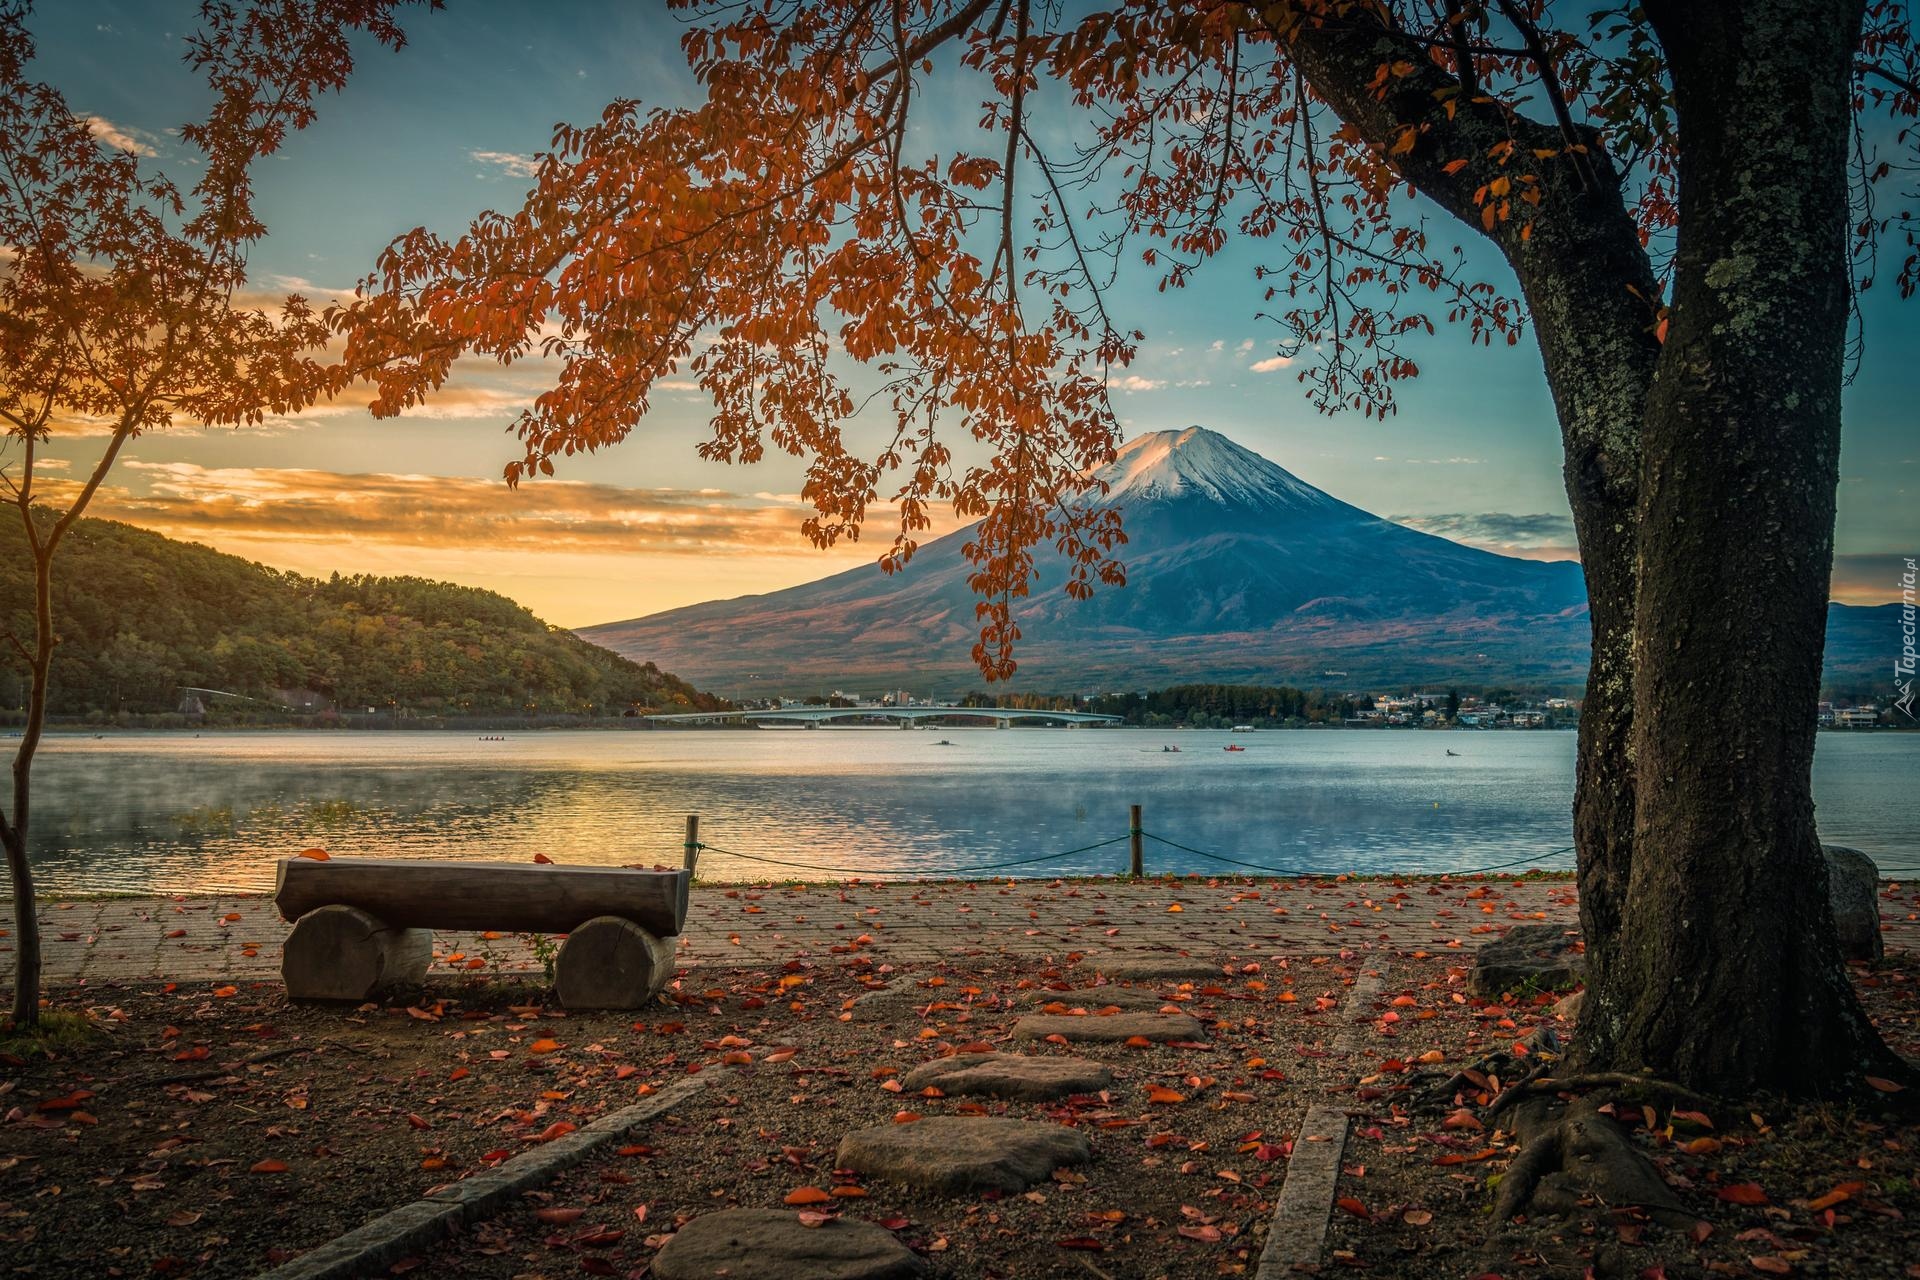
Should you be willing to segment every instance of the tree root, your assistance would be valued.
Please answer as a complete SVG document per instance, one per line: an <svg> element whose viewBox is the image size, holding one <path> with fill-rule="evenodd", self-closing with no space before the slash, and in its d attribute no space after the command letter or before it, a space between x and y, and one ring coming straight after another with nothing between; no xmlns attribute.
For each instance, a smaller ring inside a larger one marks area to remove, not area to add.
<svg viewBox="0 0 1920 1280"><path fill-rule="evenodd" d="M1522 1212L1532 1216L1566 1216L1578 1212L1584 1204L1596 1202L1609 1209L1637 1208L1661 1225L1684 1231L1696 1222L1644 1154L1637 1149L1618 1125L1598 1111L1599 1102L1585 1098L1568 1105L1538 1097L1516 1113L1516 1127L1525 1145L1501 1178L1495 1205L1495 1219L1503 1224Z"/></svg>
<svg viewBox="0 0 1920 1280"><path fill-rule="evenodd" d="M1515 1083L1505 1085L1498 1096L1504 1097L1514 1089L1539 1079L1557 1063L1563 1050L1559 1037L1550 1027L1541 1026L1529 1035L1525 1043L1532 1057L1522 1058L1503 1050L1492 1051L1434 1084L1429 1082L1438 1077L1438 1073L1427 1073L1426 1081L1409 1082L1416 1095L1413 1106L1451 1109L1459 1095L1485 1093L1486 1087L1469 1078L1470 1071L1488 1079L1509 1080L1509 1072L1518 1077Z"/></svg>
<svg viewBox="0 0 1920 1280"><path fill-rule="evenodd" d="M1652 1077L1610 1071L1606 1072L1588 1072L1561 1078L1548 1077L1537 1073L1502 1092L1487 1108L1487 1118L1491 1119L1527 1098L1604 1087L1682 1102L1695 1109L1706 1109L1715 1105L1714 1100L1680 1085Z"/></svg>

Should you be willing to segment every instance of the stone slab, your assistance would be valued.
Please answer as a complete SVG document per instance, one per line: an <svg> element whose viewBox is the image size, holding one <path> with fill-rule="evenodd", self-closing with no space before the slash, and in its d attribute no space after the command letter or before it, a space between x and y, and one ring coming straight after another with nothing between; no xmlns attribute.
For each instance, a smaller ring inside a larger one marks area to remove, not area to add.
<svg viewBox="0 0 1920 1280"><path fill-rule="evenodd" d="M1090 956L1082 965L1109 979L1136 981L1196 981L1222 978L1224 970L1223 962L1207 956L1182 955L1176 952L1146 951L1114 951Z"/></svg>
<svg viewBox="0 0 1920 1280"><path fill-rule="evenodd" d="M839 1218L809 1228L793 1210L733 1209L707 1214L683 1226L656 1254L649 1273L658 1280L796 1280L909 1280L926 1274L926 1264L883 1227L855 1219Z"/></svg>
<svg viewBox="0 0 1920 1280"><path fill-rule="evenodd" d="M1048 1179L1056 1168L1089 1163L1092 1149L1084 1132L1058 1124L997 1117L934 1117L907 1124L892 1124L845 1134L835 1155L836 1167L912 1187L944 1194L965 1194L993 1190L1015 1192Z"/></svg>
<svg viewBox="0 0 1920 1280"><path fill-rule="evenodd" d="M1103 1090L1112 1085L1112 1072L1105 1065L1082 1058L988 1052L965 1054L933 1060L911 1070L900 1082L908 1094L931 1086L950 1096L983 1096L1026 1101L1040 1101Z"/></svg>
<svg viewBox="0 0 1920 1280"><path fill-rule="evenodd" d="M1107 1008L1116 1008L1126 1011L1154 1011L1176 1003L1150 988L1110 984L1097 987L1077 988L1065 991L1043 989L1027 993L1029 1003L1042 1008L1057 1005L1069 1011L1078 1009L1091 1013Z"/></svg>
<svg viewBox="0 0 1920 1280"><path fill-rule="evenodd" d="M1103 1015L1091 1014L1086 1016L1031 1014L1020 1017L1013 1029L1014 1039L1043 1040L1056 1033L1069 1041L1101 1043L1121 1042L1136 1036L1159 1042L1200 1040L1204 1034L1202 1025L1189 1014L1136 1011Z"/></svg>

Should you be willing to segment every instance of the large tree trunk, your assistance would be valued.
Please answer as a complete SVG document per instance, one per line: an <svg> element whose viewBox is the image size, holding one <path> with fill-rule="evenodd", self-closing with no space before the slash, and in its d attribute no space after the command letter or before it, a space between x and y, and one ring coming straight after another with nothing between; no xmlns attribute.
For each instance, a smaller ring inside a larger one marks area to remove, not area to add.
<svg viewBox="0 0 1920 1280"><path fill-rule="evenodd" d="M1630 745L1634 707L1633 647L1636 595L1635 567L1641 419L1660 349L1653 306L1659 288L1609 162L1594 140L1587 186L1563 179L1526 238L1506 245L1530 307L1563 438L1565 481L1588 591L1592 657L1579 726L1574 818L1582 927L1591 991L1608 992L1633 856L1635 789ZM1579 1036L1584 1046L1605 1044L1605 995L1585 1002Z"/></svg>
<svg viewBox="0 0 1920 1280"><path fill-rule="evenodd" d="M1644 417L1634 661L1635 849L1614 960L1593 976L1594 997L1607 1023L1586 1055L1598 1065L1641 1070L1711 1093L1830 1094L1889 1058L1855 1002L1834 937L1809 785L1830 578L1848 293L1846 152L1859 5L1838 0L1704 5L1648 5L1672 63L1682 139L1679 237L1670 329Z"/></svg>

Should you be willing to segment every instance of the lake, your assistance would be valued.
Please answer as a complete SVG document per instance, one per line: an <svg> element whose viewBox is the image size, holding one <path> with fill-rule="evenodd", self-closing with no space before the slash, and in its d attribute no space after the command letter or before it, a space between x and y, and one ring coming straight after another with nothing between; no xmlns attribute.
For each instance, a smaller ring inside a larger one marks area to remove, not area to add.
<svg viewBox="0 0 1920 1280"><path fill-rule="evenodd" d="M527 860L540 852L562 862L680 864L685 814L701 815L703 879L934 875L998 866L1007 875L1124 872L1128 804L1144 805L1143 829L1186 848L1147 840L1147 871L1238 872L1201 852L1289 872L1463 871L1500 865L1568 867L1575 736L1568 732L1014 730L827 730L525 732L489 742L462 732L271 732L53 737L37 763L33 856L42 891L52 895L113 891L202 892L271 889L274 859L317 845L340 855ZM1821 836L1905 868L1920 864L1920 734L1828 733L1820 737L1814 779Z"/></svg>

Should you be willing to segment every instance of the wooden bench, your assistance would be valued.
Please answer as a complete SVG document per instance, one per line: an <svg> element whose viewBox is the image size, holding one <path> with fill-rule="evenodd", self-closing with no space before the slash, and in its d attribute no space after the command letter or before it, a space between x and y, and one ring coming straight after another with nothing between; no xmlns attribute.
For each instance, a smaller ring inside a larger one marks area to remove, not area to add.
<svg viewBox="0 0 1920 1280"><path fill-rule="evenodd" d="M275 902L283 918L295 924L285 943L282 971L289 998L361 1001L386 988L421 984L432 960L432 929L567 934L555 964L555 989L563 1006L581 1009L638 1007L658 992L674 971L675 943L685 921L690 873L572 865L356 858L288 858L279 862Z"/></svg>

